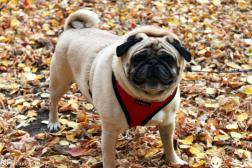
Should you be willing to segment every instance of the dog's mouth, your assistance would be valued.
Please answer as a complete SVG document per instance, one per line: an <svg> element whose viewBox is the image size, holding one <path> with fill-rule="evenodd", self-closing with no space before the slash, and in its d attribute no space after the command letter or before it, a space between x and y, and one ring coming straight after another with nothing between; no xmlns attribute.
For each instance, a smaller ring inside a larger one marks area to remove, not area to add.
<svg viewBox="0 0 252 168"><path fill-rule="evenodd" d="M132 60L133 66L133 67L129 69L128 74L129 78L137 88L139 88L146 92L157 93L163 92L165 90L169 88L169 86L176 82L178 77L179 69L176 65L175 59L174 61L168 60L169 64L168 64L166 60L165 60L161 58L152 57L154 58L150 58L139 61L141 59L137 58L136 60Z"/></svg>

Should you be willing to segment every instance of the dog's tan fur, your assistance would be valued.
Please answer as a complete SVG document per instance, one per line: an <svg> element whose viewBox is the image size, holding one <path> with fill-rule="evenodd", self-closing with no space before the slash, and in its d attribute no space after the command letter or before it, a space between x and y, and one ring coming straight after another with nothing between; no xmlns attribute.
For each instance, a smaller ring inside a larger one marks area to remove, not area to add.
<svg viewBox="0 0 252 168"><path fill-rule="evenodd" d="M103 166L107 168L115 167L115 145L118 134L128 129L128 125L125 116L117 99L114 93L112 85L112 72L114 72L116 78L129 94L137 98L149 101L164 100L178 85L181 78L164 93L155 95L149 95L132 86L128 80L124 69L124 65L135 51L137 53L137 46L146 42L152 43L157 39L161 39L165 37L171 38L178 38L170 32L157 27L147 26L136 29L124 36L120 37L99 29L95 28L98 24L97 15L90 11L84 10L80 10L70 16L67 20L65 26L65 30L59 38L52 60L50 70L50 115L48 128L52 131L57 130L59 126L58 122L57 105L59 100L62 96L69 88L72 82L76 82L80 90L87 100L92 102L101 116L102 126L102 144ZM169 105L159 112L149 121L147 125L158 125L165 151L167 160L174 163L181 164L186 163L179 158L175 152L173 145L173 136L175 121L175 111L179 108L180 98L179 88L175 97ZM115 53L116 47L124 42L127 37L134 34L141 36L145 36L146 40L132 47L124 57L117 57ZM177 59L182 72L184 66L184 61L176 50L167 44L173 54ZM92 98L89 92L89 88L92 93Z"/></svg>

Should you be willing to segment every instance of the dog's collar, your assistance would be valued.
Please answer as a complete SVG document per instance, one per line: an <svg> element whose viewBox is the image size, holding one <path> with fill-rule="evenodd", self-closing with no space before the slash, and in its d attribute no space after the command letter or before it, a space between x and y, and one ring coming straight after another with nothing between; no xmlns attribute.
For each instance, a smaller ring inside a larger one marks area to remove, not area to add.
<svg viewBox="0 0 252 168"><path fill-rule="evenodd" d="M164 101L160 102L146 102L135 98L127 93L124 89L115 78L114 74L112 72L112 83L115 94L120 105L126 117L128 123L130 127L134 127L140 125L144 125L158 112L171 102L175 96L177 92L177 88L175 88L175 89L171 95L167 97Z"/></svg>

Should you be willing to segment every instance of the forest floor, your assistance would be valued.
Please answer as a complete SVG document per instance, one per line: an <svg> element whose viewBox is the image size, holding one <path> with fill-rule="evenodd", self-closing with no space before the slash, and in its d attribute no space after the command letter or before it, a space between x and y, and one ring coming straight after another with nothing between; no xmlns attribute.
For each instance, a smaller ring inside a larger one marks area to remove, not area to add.
<svg viewBox="0 0 252 168"><path fill-rule="evenodd" d="M48 91L49 71L50 62L58 36L61 34L65 18L72 12L85 7L94 11L101 17L101 23L100 28L121 36L139 25L157 25L174 31L193 55L193 61L187 65L181 85L181 107L177 114L176 132L174 141L177 153L188 163L190 167L235 168L252 168L252 72L230 73L222 73L190 72L199 70L210 71L229 71L235 69L243 70L252 68L252 0L184 0L172 1L160 0L156 1L146 0L125 1L105 0L65 0L61 1L31 0L0 0L0 167L27 167L38 168L55 167L59 168L90 167L101 167L101 144L100 139L101 131L99 115L80 93L76 85L72 85L71 90L62 99L59 106L61 129L58 133L48 133L47 128L49 97ZM122 167L142 168L147 167L180 167L176 165L168 165L165 161L161 141L156 127L139 127L131 129L120 135L116 148L117 166Z"/></svg>

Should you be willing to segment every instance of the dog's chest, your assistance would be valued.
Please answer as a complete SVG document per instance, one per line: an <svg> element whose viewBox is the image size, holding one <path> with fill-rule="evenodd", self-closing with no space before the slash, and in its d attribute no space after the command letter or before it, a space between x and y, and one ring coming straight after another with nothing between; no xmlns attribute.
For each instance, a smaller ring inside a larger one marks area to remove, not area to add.
<svg viewBox="0 0 252 168"><path fill-rule="evenodd" d="M174 98L177 92L176 88L173 93L163 101L161 102L147 102L137 99L136 99L127 93L120 85L115 79L114 76L112 78L113 88L118 101L124 113L127 120L129 127L133 127L141 125L145 125L151 120L157 121L159 122L163 120L164 116L162 111L161 110L171 102Z"/></svg>

